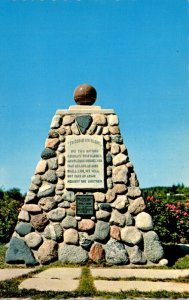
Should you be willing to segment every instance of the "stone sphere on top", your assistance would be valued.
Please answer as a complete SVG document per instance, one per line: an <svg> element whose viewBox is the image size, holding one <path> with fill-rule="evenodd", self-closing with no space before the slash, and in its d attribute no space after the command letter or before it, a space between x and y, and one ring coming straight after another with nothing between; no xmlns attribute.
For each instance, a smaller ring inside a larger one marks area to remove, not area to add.
<svg viewBox="0 0 189 300"><path fill-rule="evenodd" d="M97 93L94 87L88 84L81 84L75 89L74 94L74 98L75 102L79 105L91 105L95 102L97 95Z"/></svg>

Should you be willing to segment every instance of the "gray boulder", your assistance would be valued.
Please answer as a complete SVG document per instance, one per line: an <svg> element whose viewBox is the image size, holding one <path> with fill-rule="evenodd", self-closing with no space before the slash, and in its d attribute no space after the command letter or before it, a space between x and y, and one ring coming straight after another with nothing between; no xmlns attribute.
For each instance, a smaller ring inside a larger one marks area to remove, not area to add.
<svg viewBox="0 0 189 300"><path fill-rule="evenodd" d="M128 257L127 252L123 244L113 239L110 239L106 245L105 248L105 254L106 262L110 264L126 264L128 261Z"/></svg>
<svg viewBox="0 0 189 300"><path fill-rule="evenodd" d="M160 242L157 234L153 231L150 231L143 234L144 244L144 254L147 259L152 262L156 263L162 259L164 255L163 247L162 246Z"/></svg>
<svg viewBox="0 0 189 300"><path fill-rule="evenodd" d="M31 224L25 222L22 222L18 223L15 229L17 233L21 236L24 236L33 231L33 228Z"/></svg>
<svg viewBox="0 0 189 300"><path fill-rule="evenodd" d="M44 159L48 159L56 156L56 152L53 150L49 148L45 148L41 154L41 157Z"/></svg>
<svg viewBox="0 0 189 300"><path fill-rule="evenodd" d="M88 258L88 253L80 246L70 245L63 243L61 244L60 244L58 253L59 259L62 263L74 263L79 264L87 262Z"/></svg>
<svg viewBox="0 0 189 300"><path fill-rule="evenodd" d="M77 222L75 218L75 217L70 216L66 216L63 220L61 224L63 228L67 229L70 228L76 228L77 226Z"/></svg>
<svg viewBox="0 0 189 300"><path fill-rule="evenodd" d="M11 241L10 242L8 250L7 250L5 259L6 263L15 264L15 263L22 264L30 265L34 265L38 264L38 263L30 249L25 242L25 241L16 237L12 237Z"/></svg>
<svg viewBox="0 0 189 300"><path fill-rule="evenodd" d="M64 217L66 213L65 209L63 208L58 208L51 210L48 214L48 218L53 221L61 221Z"/></svg>
<svg viewBox="0 0 189 300"><path fill-rule="evenodd" d="M97 241L102 241L106 240L109 235L110 230L110 226L109 223L102 221L98 221L96 224L94 235L94 239Z"/></svg>
<svg viewBox="0 0 189 300"><path fill-rule="evenodd" d="M54 197L44 197L46 198L42 198L38 201L40 202L38 203L41 208L45 211L49 211L56 207L57 204L55 200L54 201Z"/></svg>
<svg viewBox="0 0 189 300"><path fill-rule="evenodd" d="M58 242L58 241L62 241L63 237L63 230L59 223L52 223L45 227L44 234L45 238L50 239L51 239Z"/></svg>
<svg viewBox="0 0 189 300"><path fill-rule="evenodd" d="M129 255L130 263L137 264L145 264L146 262L146 258L144 257L142 252L137 245L136 245L132 247L126 246L126 249Z"/></svg>
<svg viewBox="0 0 189 300"><path fill-rule="evenodd" d="M42 242L42 238L40 234L35 232L32 232L30 233L25 236L25 240L28 246L29 247L35 249L39 247L39 246Z"/></svg>
<svg viewBox="0 0 189 300"><path fill-rule="evenodd" d="M52 183L56 183L57 182L57 178L56 173L54 170L49 170L42 176L42 180Z"/></svg>
<svg viewBox="0 0 189 300"><path fill-rule="evenodd" d="M128 226L124 227L121 231L121 237L122 241L123 241L130 244L134 245L139 243L142 239L142 235L141 233L136 227L132 226L130 226L126 227Z"/></svg>
<svg viewBox="0 0 189 300"><path fill-rule="evenodd" d="M44 183L39 189L39 191L37 195L39 199L40 198L49 196L53 196L55 191L55 186L49 183Z"/></svg>

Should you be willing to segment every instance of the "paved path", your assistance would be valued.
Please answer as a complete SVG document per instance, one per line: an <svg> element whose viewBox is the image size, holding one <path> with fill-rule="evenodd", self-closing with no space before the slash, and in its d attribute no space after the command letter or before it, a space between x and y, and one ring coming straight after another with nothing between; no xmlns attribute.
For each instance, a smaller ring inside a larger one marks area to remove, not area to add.
<svg viewBox="0 0 189 300"><path fill-rule="evenodd" d="M15 278L20 276L25 275L29 273L34 271L36 269L20 269L16 268L18 269L10 268L12 269L0 269L0 281L3 281Z"/></svg>
<svg viewBox="0 0 189 300"><path fill-rule="evenodd" d="M108 292L117 292L135 290L142 292L155 292L163 290L170 292L189 292L189 287L188 283L184 283L166 282L143 281L117 281L99 280L95 280L94 283L96 289L101 292L103 291Z"/></svg>
<svg viewBox="0 0 189 300"><path fill-rule="evenodd" d="M156 291L160 291L164 290L170 292L170 291L177 292L189 292L189 284L169 281L171 279L176 279L180 277L189 277L189 270L178 270L156 269L144 269L108 268L90 268L90 270L94 280L94 285L97 291L118 292L123 291L137 290L143 292ZM77 289L79 285L79 279L81 278L82 268L50 268L35 275L33 275L29 278L23 280L19 286L19 289L35 289L39 291L65 291L69 292ZM36 269L0 269L0 281L10 279L24 275L36 270ZM164 279L164 282L158 280L159 279ZM152 281L152 279L158 279L156 281ZM136 280L132 280L132 278L136 278ZM85 298L77 298L80 299L87 299Z"/></svg>
<svg viewBox="0 0 189 300"><path fill-rule="evenodd" d="M183 278L189 276L189 270L178 270L156 269L123 269L101 268L91 268L91 273L94 279L94 284L95 288L99 291L111 292L115 292L135 290L143 292L155 292L163 290L170 292L189 292L189 284L187 283L170 282L168 281L166 282L150 281L150 279L165 279L163 280L174 279L178 279L179 277ZM130 280L125 280L129 278L139 278L141 279L132 281ZM148 279L148 281L142 281L141 278ZM126 279L124 280L113 280L115 279ZM104 280L98 279L99 278L104 278Z"/></svg>
<svg viewBox="0 0 189 300"><path fill-rule="evenodd" d="M118 268L114 269L110 268L91 268L91 273L94 278L99 277L104 278L102 277L109 278L134 278L132 277L139 278L144 278L165 279L175 279L181 277L185 277L189 276L189 269L187 270L178 270L171 269L173 270L161 269L131 269L121 268L123 269Z"/></svg>
<svg viewBox="0 0 189 300"><path fill-rule="evenodd" d="M81 268L51 268L47 270L35 275L31 278L25 280L20 284L19 289L35 289L39 291L64 291L68 292L73 291L77 289L79 285L79 280L81 276Z"/></svg>

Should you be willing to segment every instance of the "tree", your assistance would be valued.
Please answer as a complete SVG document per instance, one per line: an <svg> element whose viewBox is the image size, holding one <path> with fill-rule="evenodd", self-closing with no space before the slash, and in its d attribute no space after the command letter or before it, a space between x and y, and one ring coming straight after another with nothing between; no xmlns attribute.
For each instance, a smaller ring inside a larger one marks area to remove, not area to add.
<svg viewBox="0 0 189 300"><path fill-rule="evenodd" d="M23 205L24 197L20 192L20 190L16 188L15 188L5 191L1 189L0 190L0 242L8 242L14 230L15 226L17 222L18 214L21 207Z"/></svg>

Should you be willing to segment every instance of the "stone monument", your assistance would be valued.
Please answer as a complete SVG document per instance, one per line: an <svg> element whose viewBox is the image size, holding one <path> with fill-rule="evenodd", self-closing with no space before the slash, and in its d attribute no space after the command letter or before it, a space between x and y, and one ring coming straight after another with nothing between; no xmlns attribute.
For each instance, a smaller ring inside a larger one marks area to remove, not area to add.
<svg viewBox="0 0 189 300"><path fill-rule="evenodd" d="M99 106L92 106L96 99L97 92L91 85L83 84L76 89L74 95L77 106L72 106L67 110L57 110L53 118L41 157L38 163L22 208L18 216L18 221L6 254L6 263L22 263L27 265L44 264L57 260L63 263L73 263L84 264L89 261L97 263L118 264L137 264L161 263L164 254L163 249L157 235L153 230L153 224L151 216L145 212L145 205L133 166L129 159L128 152L120 132L118 117L112 109L103 109Z"/></svg>

